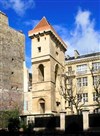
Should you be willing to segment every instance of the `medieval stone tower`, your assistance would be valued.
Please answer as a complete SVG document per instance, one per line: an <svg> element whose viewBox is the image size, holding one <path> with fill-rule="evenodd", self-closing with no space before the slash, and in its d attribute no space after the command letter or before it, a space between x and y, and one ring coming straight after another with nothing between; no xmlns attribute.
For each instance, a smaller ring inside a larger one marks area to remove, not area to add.
<svg viewBox="0 0 100 136"><path fill-rule="evenodd" d="M8 18L4 13L0 12L0 108L1 110L6 109L8 109L16 107L16 108L20 106L22 107L23 91L23 70L24 52L24 43L25 39L24 35L20 32L15 30L10 27L8 22Z"/></svg>
<svg viewBox="0 0 100 136"><path fill-rule="evenodd" d="M32 113L35 114L41 114L52 113L52 111L59 111L61 110L61 106L60 85L59 75L63 72L65 56L64 56L66 49L66 45L62 40L57 34L53 28L46 19L44 16L42 19L33 30L29 31L29 37L31 38L32 48L32 60L31 58L32 64L32 106Z"/></svg>

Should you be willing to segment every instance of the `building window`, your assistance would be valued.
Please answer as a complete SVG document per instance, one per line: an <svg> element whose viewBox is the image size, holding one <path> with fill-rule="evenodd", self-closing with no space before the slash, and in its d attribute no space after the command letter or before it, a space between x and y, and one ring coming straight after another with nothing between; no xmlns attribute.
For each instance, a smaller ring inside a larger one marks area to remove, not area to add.
<svg viewBox="0 0 100 136"><path fill-rule="evenodd" d="M97 99L97 93L95 92L93 92L93 101L96 101Z"/></svg>
<svg viewBox="0 0 100 136"><path fill-rule="evenodd" d="M86 73L87 71L87 64L82 64L84 65L78 65L76 69L76 72L79 73Z"/></svg>
<svg viewBox="0 0 100 136"><path fill-rule="evenodd" d="M72 66L68 67L68 71L69 73L72 72L72 67L70 67Z"/></svg>
<svg viewBox="0 0 100 136"><path fill-rule="evenodd" d="M81 78L77 78L77 86L81 87L82 86L87 86L88 84L87 77L83 77Z"/></svg>
<svg viewBox="0 0 100 136"><path fill-rule="evenodd" d="M41 52L41 47L38 47L38 52Z"/></svg>
<svg viewBox="0 0 100 136"><path fill-rule="evenodd" d="M39 81L44 81L44 67L41 63L38 68L38 72L40 73L38 73Z"/></svg>
<svg viewBox="0 0 100 136"><path fill-rule="evenodd" d="M40 41L40 37L38 37L37 39L38 43Z"/></svg>
<svg viewBox="0 0 100 136"><path fill-rule="evenodd" d="M95 71L100 70L100 62L94 62L96 63L92 63L92 67L93 71Z"/></svg>
<svg viewBox="0 0 100 136"><path fill-rule="evenodd" d="M56 52L57 57L58 56L58 52Z"/></svg>
<svg viewBox="0 0 100 136"><path fill-rule="evenodd" d="M87 102L88 102L88 93L83 93L81 94L77 94L77 98L78 102L84 102L82 103Z"/></svg>
<svg viewBox="0 0 100 136"><path fill-rule="evenodd" d="M93 85L96 85L98 87L100 83L100 76L93 76Z"/></svg>
<svg viewBox="0 0 100 136"><path fill-rule="evenodd" d="M88 102L88 93L83 93L82 96L83 96L82 99L83 102Z"/></svg>
<svg viewBox="0 0 100 136"><path fill-rule="evenodd" d="M41 98L39 101L40 112L41 114L45 113L45 100Z"/></svg>
<svg viewBox="0 0 100 136"><path fill-rule="evenodd" d="M78 102L81 102L82 100L82 94L77 94L77 98Z"/></svg>
<svg viewBox="0 0 100 136"><path fill-rule="evenodd" d="M56 83L58 75L59 68L58 64L56 64L55 69L55 83Z"/></svg>

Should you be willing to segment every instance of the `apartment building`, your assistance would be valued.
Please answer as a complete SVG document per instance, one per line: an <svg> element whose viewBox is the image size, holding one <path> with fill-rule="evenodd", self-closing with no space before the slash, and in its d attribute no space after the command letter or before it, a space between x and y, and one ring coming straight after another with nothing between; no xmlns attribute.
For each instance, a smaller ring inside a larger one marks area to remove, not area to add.
<svg viewBox="0 0 100 136"><path fill-rule="evenodd" d="M83 55L80 55L77 50L75 50L74 55L74 57L67 56L65 60L66 64L65 65L66 72L66 76L68 76L68 80L71 79L73 83L71 84L72 86L71 88L74 93L73 95L75 96L76 94L77 101L76 99L76 104L77 102L79 107L80 105L80 110L84 109L84 108L89 110L91 112L95 111L98 106L98 103L100 107L100 105L99 100L100 102L100 52ZM71 107L70 102L67 102L67 110L69 114L71 110L69 109L70 105ZM74 110L76 113L75 109L74 107ZM70 91L70 88L69 89Z"/></svg>

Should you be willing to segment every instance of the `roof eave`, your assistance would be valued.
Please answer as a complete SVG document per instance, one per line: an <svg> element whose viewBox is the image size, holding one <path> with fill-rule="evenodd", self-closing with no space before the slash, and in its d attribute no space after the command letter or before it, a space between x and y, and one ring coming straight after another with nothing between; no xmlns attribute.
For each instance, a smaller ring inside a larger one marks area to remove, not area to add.
<svg viewBox="0 0 100 136"><path fill-rule="evenodd" d="M63 46L66 51L67 49L67 45L63 42L65 41L61 40L61 38L51 29L49 28L44 30L38 31L34 31L34 29L28 32L28 36L31 38L35 36L43 33L48 32L50 31L59 41Z"/></svg>

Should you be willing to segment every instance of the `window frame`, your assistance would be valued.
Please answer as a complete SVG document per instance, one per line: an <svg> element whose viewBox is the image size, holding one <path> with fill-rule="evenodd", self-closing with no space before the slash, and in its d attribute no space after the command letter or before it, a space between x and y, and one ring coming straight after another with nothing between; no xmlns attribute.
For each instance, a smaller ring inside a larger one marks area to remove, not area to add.
<svg viewBox="0 0 100 136"><path fill-rule="evenodd" d="M76 71L78 73L83 73L87 72L87 64L83 64L81 65L77 65L76 68L77 66Z"/></svg>
<svg viewBox="0 0 100 136"><path fill-rule="evenodd" d="M88 78L86 77L80 77L82 78L77 78L77 86L80 87L84 86L88 86Z"/></svg>
<svg viewBox="0 0 100 136"><path fill-rule="evenodd" d="M93 92L93 101L95 102L97 98L98 97L96 92Z"/></svg>
<svg viewBox="0 0 100 136"><path fill-rule="evenodd" d="M94 72L100 70L100 62L93 62L92 65L92 69Z"/></svg>

